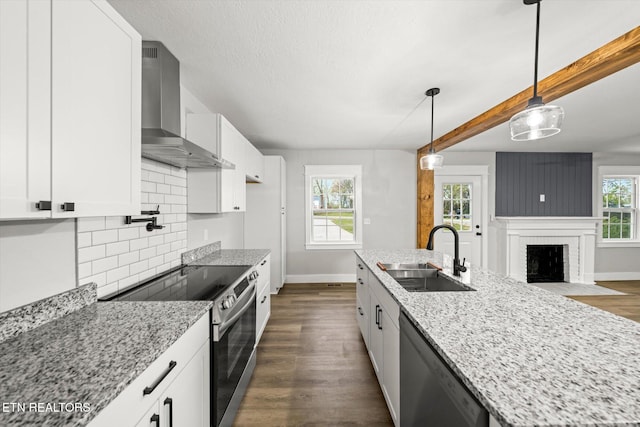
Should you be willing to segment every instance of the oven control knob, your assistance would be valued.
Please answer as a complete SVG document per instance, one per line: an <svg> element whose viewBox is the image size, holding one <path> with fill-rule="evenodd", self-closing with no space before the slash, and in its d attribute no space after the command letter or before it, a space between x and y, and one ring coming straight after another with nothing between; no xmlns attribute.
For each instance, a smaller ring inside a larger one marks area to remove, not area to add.
<svg viewBox="0 0 640 427"><path fill-rule="evenodd" d="M224 310L231 308L234 305L235 301L235 297L233 296L228 296L222 301L221 306L221 308Z"/></svg>

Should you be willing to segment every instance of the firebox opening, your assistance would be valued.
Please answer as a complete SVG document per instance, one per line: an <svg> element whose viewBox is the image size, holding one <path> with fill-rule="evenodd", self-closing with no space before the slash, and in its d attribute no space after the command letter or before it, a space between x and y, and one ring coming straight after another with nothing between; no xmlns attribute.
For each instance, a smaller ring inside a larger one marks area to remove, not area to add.
<svg viewBox="0 0 640 427"><path fill-rule="evenodd" d="M527 283L557 282L564 282L564 260L563 245L527 245Z"/></svg>

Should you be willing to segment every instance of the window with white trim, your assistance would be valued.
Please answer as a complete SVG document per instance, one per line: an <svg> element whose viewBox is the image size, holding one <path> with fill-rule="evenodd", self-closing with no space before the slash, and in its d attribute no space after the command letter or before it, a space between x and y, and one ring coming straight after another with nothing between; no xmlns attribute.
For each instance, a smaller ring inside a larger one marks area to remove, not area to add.
<svg viewBox="0 0 640 427"><path fill-rule="evenodd" d="M640 244L640 238L638 227L638 211L640 168L622 167L600 167L600 191L599 214L602 218L602 225L599 239L601 244L622 246L630 244ZM627 174L623 172L636 172ZM615 171L620 173L610 173Z"/></svg>
<svg viewBox="0 0 640 427"><path fill-rule="evenodd" d="M361 165L305 165L306 239L306 249L357 249L362 248L362 169Z"/></svg>

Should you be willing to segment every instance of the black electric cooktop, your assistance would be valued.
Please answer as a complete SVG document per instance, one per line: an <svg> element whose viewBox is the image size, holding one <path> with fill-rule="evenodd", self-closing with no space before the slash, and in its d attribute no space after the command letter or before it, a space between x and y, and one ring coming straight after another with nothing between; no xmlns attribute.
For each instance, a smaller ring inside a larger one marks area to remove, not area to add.
<svg viewBox="0 0 640 427"><path fill-rule="evenodd" d="M231 285L244 275L251 266L183 266L151 279L136 286L101 299L101 301L181 301L214 300Z"/></svg>

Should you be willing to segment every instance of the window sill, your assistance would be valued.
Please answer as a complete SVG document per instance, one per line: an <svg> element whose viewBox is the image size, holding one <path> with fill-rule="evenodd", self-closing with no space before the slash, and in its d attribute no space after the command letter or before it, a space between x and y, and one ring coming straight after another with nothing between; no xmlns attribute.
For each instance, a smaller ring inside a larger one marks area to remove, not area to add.
<svg viewBox="0 0 640 427"><path fill-rule="evenodd" d="M333 242L329 243L306 243L305 246L306 250L343 250L362 249L362 243L340 243Z"/></svg>
<svg viewBox="0 0 640 427"><path fill-rule="evenodd" d="M597 241L597 248L623 248L636 247L640 247L640 240L629 240L625 241Z"/></svg>

